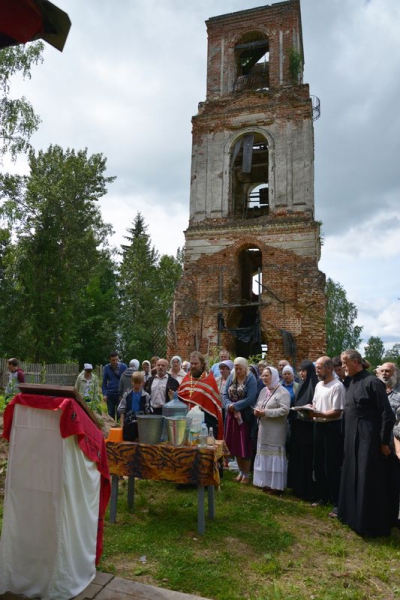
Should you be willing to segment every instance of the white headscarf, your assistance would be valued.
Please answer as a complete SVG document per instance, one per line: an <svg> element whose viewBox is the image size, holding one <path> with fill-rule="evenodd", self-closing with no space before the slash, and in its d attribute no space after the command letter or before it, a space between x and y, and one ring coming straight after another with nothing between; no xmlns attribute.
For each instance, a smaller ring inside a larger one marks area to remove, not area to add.
<svg viewBox="0 0 400 600"><path fill-rule="evenodd" d="M245 372L246 378L249 373L249 369L248 362L245 358L241 357L237 357L234 361L234 365L238 365L237 364L242 366L245 368ZM236 373L234 369L233 368L232 375L233 381L237 380L236 379Z"/></svg>
<svg viewBox="0 0 400 600"><path fill-rule="evenodd" d="M248 366L248 362L245 358L241 357L238 357L234 359L234 365L239 364L246 368L247 370Z"/></svg>
<svg viewBox="0 0 400 600"><path fill-rule="evenodd" d="M269 385L266 387L271 390L275 388L279 383L279 374L276 368L269 366L265 367L270 371L271 375L271 381Z"/></svg>
<svg viewBox="0 0 400 600"><path fill-rule="evenodd" d="M178 360L180 364L181 367L182 365L182 360L180 356L176 355L177 356L173 356L170 361L170 367L172 367L173 363L174 360Z"/></svg>
<svg viewBox="0 0 400 600"><path fill-rule="evenodd" d="M132 359L129 364L129 367L134 369L134 371L138 371L139 367L139 360L135 359Z"/></svg>

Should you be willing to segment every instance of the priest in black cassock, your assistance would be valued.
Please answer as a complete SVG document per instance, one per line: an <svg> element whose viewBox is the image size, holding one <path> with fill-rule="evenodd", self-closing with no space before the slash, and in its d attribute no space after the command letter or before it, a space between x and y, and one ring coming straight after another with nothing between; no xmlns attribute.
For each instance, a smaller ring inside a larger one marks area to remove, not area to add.
<svg viewBox="0 0 400 600"><path fill-rule="evenodd" d="M347 350L340 356L347 373L352 379L346 392L345 415L346 426L345 431L344 454L338 510L338 518L360 535L373 537L390 535L391 531L397 520L397 505L394 456L389 445L394 422L394 416L388 400L384 384L376 377L363 368L361 355L355 350Z"/></svg>

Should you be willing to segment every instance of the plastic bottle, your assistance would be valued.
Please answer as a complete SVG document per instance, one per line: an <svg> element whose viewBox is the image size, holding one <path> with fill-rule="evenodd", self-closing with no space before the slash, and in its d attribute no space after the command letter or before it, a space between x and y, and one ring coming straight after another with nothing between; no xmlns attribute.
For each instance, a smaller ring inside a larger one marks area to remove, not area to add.
<svg viewBox="0 0 400 600"><path fill-rule="evenodd" d="M210 426L207 438L207 446L210 447L214 448L215 444L215 439L212 426L211 428Z"/></svg>
<svg viewBox="0 0 400 600"><path fill-rule="evenodd" d="M202 410L196 405L195 407L191 409L187 415L188 418L191 418L190 433L190 441L192 445L198 445L199 441L202 424L204 421L204 414Z"/></svg>
<svg viewBox="0 0 400 600"><path fill-rule="evenodd" d="M201 429L199 439L199 447L205 448L206 446L207 448L208 434L207 426L204 422L201 427Z"/></svg>

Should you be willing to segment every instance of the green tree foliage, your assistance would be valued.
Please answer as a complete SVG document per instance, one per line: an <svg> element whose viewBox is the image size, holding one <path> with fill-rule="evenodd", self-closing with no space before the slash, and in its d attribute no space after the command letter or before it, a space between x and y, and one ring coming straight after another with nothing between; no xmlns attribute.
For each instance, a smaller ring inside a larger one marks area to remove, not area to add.
<svg viewBox="0 0 400 600"><path fill-rule="evenodd" d="M370 363L373 370L377 365L382 364L382 360L385 353L384 345L382 340L378 337L371 336L367 342L367 346L364 347L365 357Z"/></svg>
<svg viewBox="0 0 400 600"><path fill-rule="evenodd" d="M113 266L109 251L104 243L111 231L110 225L104 224L96 201L106 193L107 186L114 178L105 176L106 160L100 153L88 156L87 151L62 150L59 146L50 146L47 152L29 153L30 175L25 178L22 194L8 201L18 207L14 212L14 229L19 239L12 251L7 249L9 261L6 270L13 293L12 300L14 312L18 315L17 324L4 323L8 328L8 346L2 350L6 354L16 354L25 359L50 362L64 362L71 359L97 362L99 356L95 352L104 350L104 338L110 336L115 326L115 288L109 286L113 279ZM98 347L95 340L98 331L102 340ZM15 340L18 351L14 352L10 340ZM19 341L23 334L23 346Z"/></svg>
<svg viewBox="0 0 400 600"><path fill-rule="evenodd" d="M353 324L358 313L355 305L348 301L346 293L343 287L338 283L328 278L325 289L325 293L327 297L326 323L327 341L327 355L332 356L340 355L341 352L348 348L357 348L361 342L361 335L362 327Z"/></svg>
<svg viewBox="0 0 400 600"><path fill-rule="evenodd" d="M25 97L19 98L12 98L10 94L10 80L14 74L20 74L24 78L30 78L32 67L42 61L42 56L44 45L41 41L36 43L23 46L19 45L11 48L1 49L0 55L0 160L8 151L14 160L18 153L27 151L30 147L29 140L32 134L37 130L40 120L34 111L32 106Z"/></svg>
<svg viewBox="0 0 400 600"><path fill-rule="evenodd" d="M128 243L122 246L122 261L120 267L119 278L120 314L119 320L120 334L120 349L123 357L128 361L135 358L148 356L152 352L153 344L153 331L156 321L153 313L154 305L154 293L158 258L158 253L152 245L142 214L137 213L133 223L133 227L127 230L128 234L125 238Z"/></svg>
<svg viewBox="0 0 400 600"><path fill-rule="evenodd" d="M400 366L400 343L395 343L392 348L386 350L386 351L382 360L382 362L391 362L395 363L399 368Z"/></svg>
<svg viewBox="0 0 400 600"><path fill-rule="evenodd" d="M79 319L77 325L77 335L76 348L74 352L74 357L82 366L86 361L95 365L107 363L110 352L117 346L117 315L118 299L116 266L110 254L106 249L98 252L97 260L93 266L91 275L83 292L80 305Z"/></svg>
<svg viewBox="0 0 400 600"><path fill-rule="evenodd" d="M153 247L142 215L137 213L132 228L128 229L127 239L128 243L122 246L122 259L119 276L120 312L119 324L120 338L120 349L125 359L139 358L141 360L148 358L155 352L155 340L160 333L166 330L176 284L182 273L181 258L180 250L177 259L171 256L163 255L160 259L157 251Z"/></svg>

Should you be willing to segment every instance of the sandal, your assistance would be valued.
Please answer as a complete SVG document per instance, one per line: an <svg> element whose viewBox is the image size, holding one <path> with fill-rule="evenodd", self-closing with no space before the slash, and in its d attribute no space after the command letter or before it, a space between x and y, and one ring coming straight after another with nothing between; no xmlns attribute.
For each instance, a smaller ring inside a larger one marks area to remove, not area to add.
<svg viewBox="0 0 400 600"><path fill-rule="evenodd" d="M334 518L338 518L338 511L337 507L334 507L330 513L329 512L329 517Z"/></svg>
<svg viewBox="0 0 400 600"><path fill-rule="evenodd" d="M234 481L239 482L243 481L242 480L242 476L240 473L238 476L234 478Z"/></svg>
<svg viewBox="0 0 400 600"><path fill-rule="evenodd" d="M326 502L322 500L319 500L312 503L311 502L311 507L315 508L316 507L325 506L327 504Z"/></svg>
<svg viewBox="0 0 400 600"><path fill-rule="evenodd" d="M250 481L249 476L243 475L240 482L242 484L246 484L246 485L250 483Z"/></svg>

